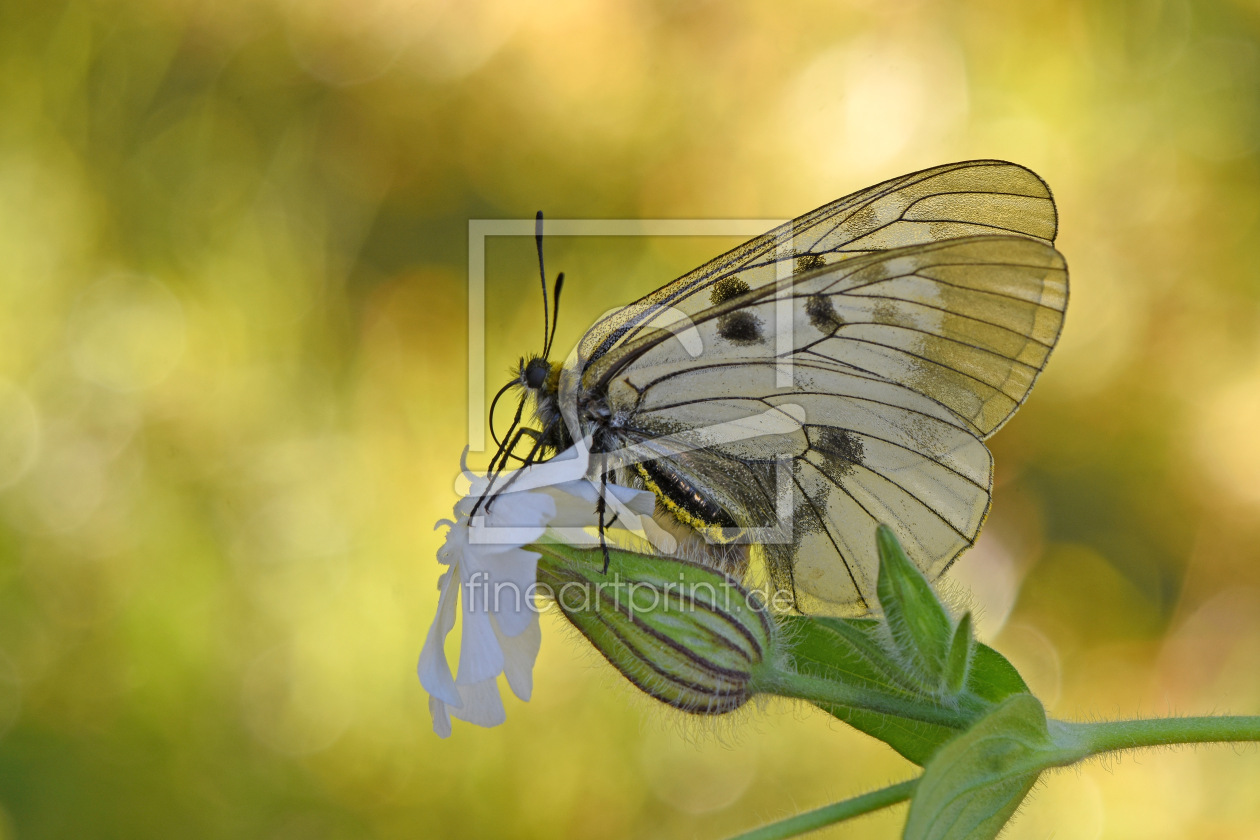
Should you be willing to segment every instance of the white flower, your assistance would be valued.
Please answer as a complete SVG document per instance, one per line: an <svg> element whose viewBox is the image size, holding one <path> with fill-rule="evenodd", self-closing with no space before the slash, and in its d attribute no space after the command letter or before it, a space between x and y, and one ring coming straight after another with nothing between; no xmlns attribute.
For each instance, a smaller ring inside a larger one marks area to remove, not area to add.
<svg viewBox="0 0 1260 840"><path fill-rule="evenodd" d="M455 520L440 520L450 530L436 557L449 568L439 577L439 606L420 655L419 680L430 695L429 705L435 732L443 738L451 734L450 716L483 726L496 726L506 718L496 679L503 674L516 697L528 701L532 691L532 671L542 639L534 597L538 553L523 548L541 538L550 523L559 520L569 527L552 532L570 538L596 523L595 508L598 492L586 475L587 454L579 449L498 479L493 504L477 506L487 487L486 478L463 471L472 484L468 494L454 506ZM655 500L651 493L609 484L607 497L610 510L618 515L618 526L635 528L639 514L651 514ZM457 612L462 614L458 676L453 676L444 650L446 637L454 629Z"/></svg>

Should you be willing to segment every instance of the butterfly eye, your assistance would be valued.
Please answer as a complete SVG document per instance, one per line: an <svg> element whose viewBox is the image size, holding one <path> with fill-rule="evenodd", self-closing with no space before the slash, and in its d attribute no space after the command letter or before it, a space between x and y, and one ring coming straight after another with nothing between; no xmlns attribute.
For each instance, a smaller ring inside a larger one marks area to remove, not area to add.
<svg viewBox="0 0 1260 840"><path fill-rule="evenodd" d="M550 371L550 365L545 360L536 358L530 360L526 366L523 375L523 379L526 386L532 390L536 390L542 387Z"/></svg>

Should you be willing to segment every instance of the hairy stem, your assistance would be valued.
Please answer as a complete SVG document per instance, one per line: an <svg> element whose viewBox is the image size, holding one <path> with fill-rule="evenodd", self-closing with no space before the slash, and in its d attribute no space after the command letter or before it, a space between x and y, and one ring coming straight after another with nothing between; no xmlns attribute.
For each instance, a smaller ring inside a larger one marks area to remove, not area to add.
<svg viewBox="0 0 1260 840"><path fill-rule="evenodd" d="M1260 716L1240 716L1236 717L1197 717L1145 719L1099 722L1058 722L1065 737L1091 755L1126 749L1196 743L1231 742L1260 742Z"/></svg>
<svg viewBox="0 0 1260 840"><path fill-rule="evenodd" d="M820 703L856 708L911 720L962 730L971 725L972 717L959 710L947 708L927 699L915 699L874 690L860 688L796 672L776 670L769 673L759 674L756 680L757 689L768 693Z"/></svg>
<svg viewBox="0 0 1260 840"><path fill-rule="evenodd" d="M740 835L732 840L778 840L795 836L897 804L909 800L920 780L916 778L794 816L753 830Z"/></svg>

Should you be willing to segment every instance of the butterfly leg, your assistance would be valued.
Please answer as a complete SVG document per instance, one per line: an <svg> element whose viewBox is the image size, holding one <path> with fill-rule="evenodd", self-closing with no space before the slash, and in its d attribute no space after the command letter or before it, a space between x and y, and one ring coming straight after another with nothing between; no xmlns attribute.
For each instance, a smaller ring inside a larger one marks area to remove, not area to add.
<svg viewBox="0 0 1260 840"><path fill-rule="evenodd" d="M494 434L493 423L491 428L491 432L499 446L498 450L491 460L487 472L489 479L486 491L477 501L469 516L475 516L484 503L488 506L491 497L489 492L497 479L499 474L506 465L525 428L517 431L526 401L522 399L519 404L514 417L502 441ZM503 392L502 389L492 404L491 416L493 417L493 406Z"/></svg>
<svg viewBox="0 0 1260 840"><path fill-rule="evenodd" d="M485 492L472 511L474 515L484 502L487 509L500 494L506 492L520 474L519 470L512 473L502 487L492 491L494 484L502 474L502 470L506 466L507 456L498 462L497 470L494 470ZM523 427L517 431L503 451L510 454L524 437L533 437L534 443L529 452L522 461L522 466L528 466L534 463L534 459L543 445L542 434L536 430L528 427Z"/></svg>
<svg viewBox="0 0 1260 840"><path fill-rule="evenodd" d="M606 499L608 474L606 470L601 472L601 484L596 506L599 542L604 556L603 574L607 574L610 563L610 555L606 539L606 528L605 517L607 505Z"/></svg>

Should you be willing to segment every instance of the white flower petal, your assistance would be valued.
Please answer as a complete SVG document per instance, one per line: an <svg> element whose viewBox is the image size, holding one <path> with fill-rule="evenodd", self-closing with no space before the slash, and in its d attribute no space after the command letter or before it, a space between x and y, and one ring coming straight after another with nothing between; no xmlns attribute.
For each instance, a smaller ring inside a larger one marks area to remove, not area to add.
<svg viewBox="0 0 1260 840"><path fill-rule="evenodd" d="M503 653L491 622L491 614L483 607L471 609L466 607L462 615L462 627L458 671L455 684L462 691L463 687L493 678L503 671L504 663ZM466 600L469 594L465 591Z"/></svg>
<svg viewBox="0 0 1260 840"><path fill-rule="evenodd" d="M456 554L466 556L471 550L478 554L488 556L516 549L523 545L537 541L545 531L545 525L530 521L538 517L534 511L528 509L515 525L508 521L511 511L507 515L501 511L492 517L479 514L474 520L462 519L459 527L452 530L460 532L457 537L448 538L448 543L439 549L438 557L441 562L452 563L450 557ZM505 496L496 501L495 509L511 506L503 503L510 497Z"/></svg>
<svg viewBox="0 0 1260 840"><path fill-rule="evenodd" d="M487 609L494 615L502 632L509 636L518 635L537 614L533 593L537 578L537 565L540 555L536 552L516 549L511 552L488 558L475 557L468 559L467 568L470 580L479 571L481 581L491 581L487 586L472 590L477 597L469 600L466 608Z"/></svg>
<svg viewBox="0 0 1260 840"><path fill-rule="evenodd" d="M562 483L546 489L547 493L557 502L557 515L566 517L585 514L591 518L591 524L595 525L594 507L598 502L599 493L597 482L586 479ZM651 516L655 510L655 496L651 492L618 485L609 484L606 489L611 496L637 514Z"/></svg>
<svg viewBox="0 0 1260 840"><path fill-rule="evenodd" d="M502 723L506 718L496 679L491 678L484 681L459 687L462 704L459 708L447 708L451 716L480 726L491 727Z"/></svg>
<svg viewBox="0 0 1260 840"><path fill-rule="evenodd" d="M437 552L437 558L439 562L452 567L466 554L469 542L469 537L467 525L461 521L460 523L451 523L444 542Z"/></svg>
<svg viewBox="0 0 1260 840"><path fill-rule="evenodd" d="M447 704L435 696L431 695L429 699L429 708L433 724L434 731L439 737L446 738L450 736L452 731L450 719L447 710Z"/></svg>
<svg viewBox="0 0 1260 840"><path fill-rule="evenodd" d="M523 548L541 539L550 526L552 537L564 539L570 531L580 535L596 525L597 488L586 478L590 455L581 444L551 460L525 468L495 482L500 491L486 511L479 501L490 485L486 478L469 473L462 461L471 489L455 506L456 522L441 521L449 530L437 560L449 567L439 578L439 609L424 643L418 668L422 684L431 695L429 705L435 732L444 738L450 734L452 716L483 726L495 726L506 718L496 677L504 674L513 693L525 701L532 695L532 673L541 643L541 628L533 600L539 554ZM644 515L652 513L656 502L652 493L609 484L611 510ZM458 674L453 676L445 652L445 640L454 626L457 612L463 613ZM559 527L561 515L575 526Z"/></svg>
<svg viewBox="0 0 1260 840"><path fill-rule="evenodd" d="M541 527L555 517L556 511L555 499L545 494L534 492L522 492L516 493L508 492L496 499L491 511L486 518L487 524L494 527Z"/></svg>
<svg viewBox="0 0 1260 840"><path fill-rule="evenodd" d="M652 516L656 508L656 497L652 492L635 488L618 485L608 485L607 490L617 499L625 505L632 511L643 516Z"/></svg>
<svg viewBox="0 0 1260 840"><path fill-rule="evenodd" d="M469 542L478 549L480 554L489 557L516 549L539 540L545 532L545 526L510 526L506 525L492 527L481 525L475 525L469 529Z"/></svg>
<svg viewBox="0 0 1260 840"><path fill-rule="evenodd" d="M450 584L453 576L455 572L455 568L449 568L439 576L437 588L440 592L445 590Z"/></svg>
<svg viewBox="0 0 1260 840"><path fill-rule="evenodd" d="M541 630L538 615L533 613L531 622L523 631L513 636L501 635L500 640L503 649L505 662L504 670L509 685L515 695L523 701L528 701L532 693L532 673L541 644Z"/></svg>
<svg viewBox="0 0 1260 840"><path fill-rule="evenodd" d="M544 534L546 523L556 518L555 501L545 494L534 492L508 492L495 498L489 512L479 512L478 516L472 519L469 531L469 543L489 551L502 551L536 542Z"/></svg>
<svg viewBox="0 0 1260 840"><path fill-rule="evenodd" d="M547 508L546 495L534 490L527 490L517 486L517 482L508 478L497 481L491 490L488 482L481 481L474 485L469 495L463 498L456 504L454 511L461 520L473 518L475 507L477 520L498 526L517 525L542 525L554 515ZM483 504L481 499L489 491L491 500ZM511 512L505 517L505 510Z"/></svg>
<svg viewBox="0 0 1260 840"><path fill-rule="evenodd" d="M584 441L576 446L558 454L547 461L526 466L512 474L512 491L530 491L580 479L588 474L590 467L589 450ZM469 497L483 496L489 482L485 476L475 474L468 470L466 463L467 448L461 458L461 468L465 477L470 482ZM457 514L462 512L456 507Z"/></svg>
<svg viewBox="0 0 1260 840"><path fill-rule="evenodd" d="M418 672L422 686L433 696L446 703L459 704L459 696L446 656L444 646L446 637L454 627L458 600L458 586L449 585L455 578L448 572L443 578L444 585L440 593L437 613L430 627L419 659Z"/></svg>

